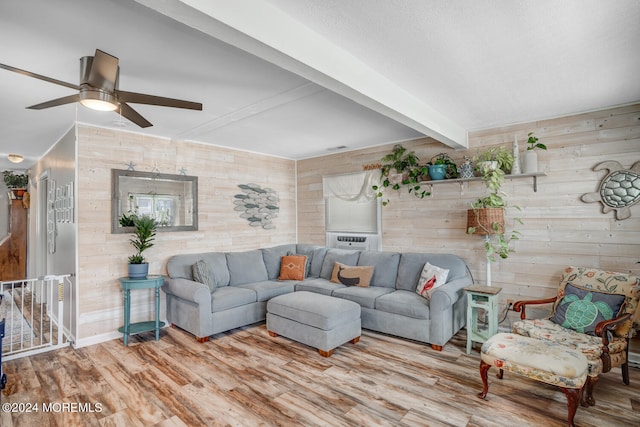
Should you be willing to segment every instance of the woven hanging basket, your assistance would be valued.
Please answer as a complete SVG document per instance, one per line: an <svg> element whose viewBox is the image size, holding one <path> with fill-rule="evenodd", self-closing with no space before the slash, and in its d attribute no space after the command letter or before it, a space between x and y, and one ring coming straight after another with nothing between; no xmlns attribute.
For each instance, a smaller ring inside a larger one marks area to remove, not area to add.
<svg viewBox="0 0 640 427"><path fill-rule="evenodd" d="M474 234L484 235L500 233L504 233L504 208L479 208L477 209L469 209L467 217L467 230L472 226L475 230ZM494 224L497 224L497 232L494 228Z"/></svg>

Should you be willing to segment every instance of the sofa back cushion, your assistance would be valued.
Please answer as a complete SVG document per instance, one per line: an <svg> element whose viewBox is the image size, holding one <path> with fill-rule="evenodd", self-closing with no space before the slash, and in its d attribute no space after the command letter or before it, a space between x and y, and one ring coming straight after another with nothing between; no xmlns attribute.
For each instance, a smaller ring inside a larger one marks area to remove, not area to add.
<svg viewBox="0 0 640 427"><path fill-rule="evenodd" d="M296 244L286 244L269 248L261 249L263 259L267 272L269 280L274 280L279 277L281 266L281 257L295 253L296 248Z"/></svg>
<svg viewBox="0 0 640 427"><path fill-rule="evenodd" d="M396 284L396 289L415 292L418 282L424 266L428 262L433 265L439 267L449 270L447 282L460 278L466 277L468 273L466 265L464 261L456 255L446 254L407 253L406 253L401 253Z"/></svg>
<svg viewBox="0 0 640 427"><path fill-rule="evenodd" d="M328 249L324 258L320 273L320 277L325 279L330 280L333 272L335 262L339 262L346 265L353 266L357 265L360 252L358 251L346 250L331 248Z"/></svg>
<svg viewBox="0 0 640 427"><path fill-rule="evenodd" d="M375 266L374 274L371 280L371 286L378 286L390 288L395 288L400 258L400 254L391 252L361 251L358 261L358 266Z"/></svg>
<svg viewBox="0 0 640 427"><path fill-rule="evenodd" d="M303 255L307 256L308 262L308 268L306 273L306 277L319 278L325 256L327 251L326 247L314 245L304 244L296 244L296 254Z"/></svg>
<svg viewBox="0 0 640 427"><path fill-rule="evenodd" d="M200 260L204 260L215 275L217 287L228 286L230 278L225 253L210 252L208 253L186 254L177 255L170 258L167 264L167 272L170 278L182 278L190 280L194 280L192 273L192 268L194 264Z"/></svg>
<svg viewBox="0 0 640 427"><path fill-rule="evenodd" d="M261 249L243 252L232 252L226 253L226 259L230 277L229 284L232 286L269 280Z"/></svg>

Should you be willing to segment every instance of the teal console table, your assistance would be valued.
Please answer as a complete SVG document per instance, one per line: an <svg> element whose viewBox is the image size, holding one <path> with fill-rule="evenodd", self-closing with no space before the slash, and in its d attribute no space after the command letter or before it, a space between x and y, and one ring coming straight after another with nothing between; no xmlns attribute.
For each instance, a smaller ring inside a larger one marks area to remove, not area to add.
<svg viewBox="0 0 640 427"><path fill-rule="evenodd" d="M129 335L144 332L155 330L155 338L158 342L159 336L160 328L164 326L164 322L160 322L159 318L160 314L160 288L164 283L165 276L160 275L150 275L145 278L137 279L132 279L128 277L119 279L124 295L124 325L117 330L123 334L124 345L127 346ZM130 324L130 291L139 289L155 289L155 320L134 323Z"/></svg>
<svg viewBox="0 0 640 427"><path fill-rule="evenodd" d="M488 286L476 286L465 287L464 290L468 294L467 316L467 322L466 326L467 332L467 338L466 353L470 355L473 342L483 343L497 333L498 329L498 298L501 288ZM479 310L483 310L485 315L485 319L484 323L480 323L478 319Z"/></svg>

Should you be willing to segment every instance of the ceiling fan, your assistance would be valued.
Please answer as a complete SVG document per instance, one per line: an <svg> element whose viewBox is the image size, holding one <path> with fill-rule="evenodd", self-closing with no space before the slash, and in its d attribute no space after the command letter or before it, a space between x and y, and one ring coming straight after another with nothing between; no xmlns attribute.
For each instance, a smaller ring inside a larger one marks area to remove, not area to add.
<svg viewBox="0 0 640 427"><path fill-rule="evenodd" d="M202 104L194 102L118 90L119 73L118 58L97 49L94 56L87 56L80 58L80 81L79 85L65 82L0 63L0 68L77 90L78 93L27 107L27 108L38 110L78 102L92 109L104 111L115 111L140 127L145 128L153 125L127 103L154 105L196 110L202 110Z"/></svg>

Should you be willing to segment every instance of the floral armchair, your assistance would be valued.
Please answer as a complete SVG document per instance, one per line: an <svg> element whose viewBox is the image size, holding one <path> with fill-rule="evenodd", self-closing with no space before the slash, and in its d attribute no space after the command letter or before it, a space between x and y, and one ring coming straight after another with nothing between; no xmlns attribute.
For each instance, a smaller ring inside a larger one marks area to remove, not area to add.
<svg viewBox="0 0 640 427"><path fill-rule="evenodd" d="M512 329L514 333L539 339L557 342L582 351L588 360L589 368L588 375L581 401L582 406L594 406L593 390L601 373L605 373L616 367L621 367L624 384L629 385L628 357L629 337L637 331L640 318L639 302L640 296L640 278L632 275L579 267L569 267L564 271L558 287L557 296L546 299L530 301L519 301L514 304L514 310L521 313L521 320L514 323ZM551 315L544 319L526 320L526 307L531 305L553 303Z"/></svg>

